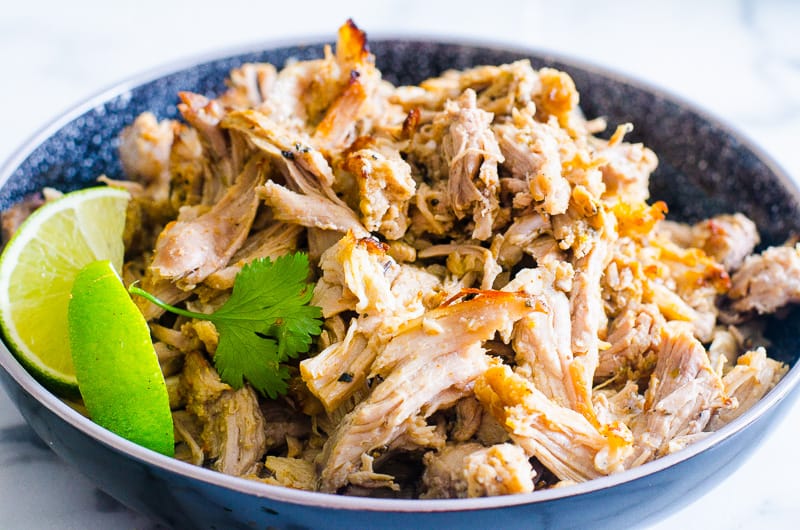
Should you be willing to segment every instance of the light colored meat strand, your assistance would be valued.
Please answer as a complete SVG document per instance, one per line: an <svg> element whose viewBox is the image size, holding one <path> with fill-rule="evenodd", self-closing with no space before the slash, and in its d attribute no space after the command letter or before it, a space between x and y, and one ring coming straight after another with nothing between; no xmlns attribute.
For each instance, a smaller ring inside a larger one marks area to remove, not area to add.
<svg viewBox="0 0 800 530"><path fill-rule="evenodd" d="M301 362L300 367L302 377L311 392L318 397L330 414L346 400L365 386L370 369L377 354L398 331L398 327L422 315L426 308L425 299L438 283L438 279L414 266L398 266L385 252L385 248L373 240L357 240L349 233L325 254L320 264L324 274L315 287L312 303L321 307L326 318L345 310L356 310L361 316L352 320L343 340L331 344L317 355Z"/></svg>
<svg viewBox="0 0 800 530"><path fill-rule="evenodd" d="M562 176L562 163L559 151L559 131L557 126L538 122L530 118L525 119L521 113L515 113L515 124L506 124L495 127L501 151L505 160L504 164L510 171L513 177L526 183L530 197L540 205L541 211L551 215L565 213L569 204L571 189L569 182Z"/></svg>
<svg viewBox="0 0 800 530"><path fill-rule="evenodd" d="M332 344L316 355L300 362L300 373L309 391L318 398L328 413L332 413L357 391L367 386L367 376L377 353L378 348L387 340L378 334L380 324L379 317L363 316L352 321L343 340Z"/></svg>
<svg viewBox="0 0 800 530"><path fill-rule="evenodd" d="M176 282L180 287L190 288L225 266L247 237L258 207L258 201L255 190L264 177L262 164L263 160L253 159L246 166L234 185L226 192L224 197L207 212L190 222L178 220L169 224L157 239L155 253L150 267L156 276Z"/></svg>
<svg viewBox="0 0 800 530"><path fill-rule="evenodd" d="M657 364L645 394L646 402L644 415L634 423L633 430L637 450L628 461L629 467L637 466L668 452L670 441L677 437L698 433L704 430L714 411L731 403L725 395L723 383L710 365L708 356L702 344L683 326L666 326L663 331Z"/></svg>
<svg viewBox="0 0 800 530"><path fill-rule="evenodd" d="M506 443L487 447L474 443L466 443L446 446L442 451L426 453L423 459L426 468L422 480L426 491L420 497L429 499L438 498L456 498L479 497L531 492L534 488L532 467L521 447Z"/></svg>
<svg viewBox="0 0 800 530"><path fill-rule="evenodd" d="M666 322L657 307L652 304L636 304L626 307L613 321L606 340L609 344L608 348L600 350L598 366L594 377L601 378L612 376L622 369L629 368L640 373L649 373L648 365L655 361L655 353L661 336L661 328Z"/></svg>
<svg viewBox="0 0 800 530"><path fill-rule="evenodd" d="M425 468L422 478L422 485L424 490L420 497L426 499L466 498L468 486L465 475L464 463L467 456L475 452L485 449L483 445L476 443L464 443L460 444L449 444L440 451L424 453L423 464Z"/></svg>
<svg viewBox="0 0 800 530"><path fill-rule="evenodd" d="M535 457L561 480L584 481L624 469L624 461L630 453L631 443L630 433L622 424L606 426L605 436L581 414L571 409L559 406L550 400L528 381L516 374L507 366L494 364L477 379L474 391L479 400L506 429L515 443L525 450L528 457Z"/></svg>
<svg viewBox="0 0 800 530"><path fill-rule="evenodd" d="M749 256L733 276L731 280L732 285L728 295L732 302L732 308L739 312L755 311L759 314L773 313L779 308L791 303L800 303L800 244L793 246L770 247L760 254Z"/></svg>
<svg viewBox="0 0 800 530"><path fill-rule="evenodd" d="M229 263L226 267L215 272L208 276L204 283L213 288L222 290L232 288L236 277L244 265L260 258L269 258L273 260L295 250L302 231L300 226L281 223L274 223L266 228L250 234L239 249L232 257Z"/></svg>
<svg viewBox="0 0 800 530"><path fill-rule="evenodd" d="M346 206L339 205L320 195L301 195L269 180L257 190L259 196L272 210L275 219L280 221L344 233L351 231L359 237L365 237L370 234L363 226L354 212Z"/></svg>
<svg viewBox="0 0 800 530"><path fill-rule="evenodd" d="M760 239L755 223L741 213L730 215L721 215L699 222L692 227L692 246L703 249L706 253L722 264L727 271L733 271L739 268L745 260L753 251Z"/></svg>
<svg viewBox="0 0 800 530"><path fill-rule="evenodd" d="M181 381L187 401L187 410L199 419L203 427L202 434L203 449L207 458L214 460L212 467L220 472L237 476L253 473L266 450L265 421L258 404L258 399L253 389L248 386L235 390L220 381L218 374L198 351L186 355L184 370L181 376Z"/></svg>
<svg viewBox="0 0 800 530"><path fill-rule="evenodd" d="M380 232L389 240L399 240L405 233L409 223L407 214L408 206L416 191L416 184L411 175L411 168L400 156L396 148L385 141L371 141L365 146L347 154L344 165L349 172L356 176L359 192L359 207L364 225L368 230Z"/></svg>
<svg viewBox="0 0 800 530"><path fill-rule="evenodd" d="M451 207L457 218L461 219L471 212L475 225L472 235L475 239L486 240L491 236L493 223L497 212L499 185L497 170L498 163L503 161L503 157L490 126L493 115L476 107L476 94L472 89L468 89L455 101L448 102L445 106L445 112L451 121L448 129L442 140L442 149L448 165L448 195Z"/></svg>
<svg viewBox="0 0 800 530"><path fill-rule="evenodd" d="M137 117L132 124L124 129L120 135L119 155L124 172L130 179L141 183L146 188L146 197L156 203L161 203L166 201L169 195L170 187L170 175L169 166L171 149L173 144L175 123L171 120L157 121L156 117L150 112L144 112Z"/></svg>
<svg viewBox="0 0 800 530"><path fill-rule="evenodd" d="M480 288L484 290L492 289L496 278L502 271L491 251L478 245L460 244L445 244L441 245L433 245L418 252L417 257L421 259L443 256L447 256L447 269L457 276L463 276L470 271L481 272Z"/></svg>
<svg viewBox="0 0 800 530"><path fill-rule="evenodd" d="M401 426L412 416L426 417L445 405L451 405L467 395L473 380L486 369L488 358L480 344L502 328L512 326L527 310L526 297L508 293L490 292L471 300L450 305L429 312L399 329L392 340L378 355L368 376L377 384L370 395L342 420L325 445L323 462L327 462L322 473L322 491L334 491L347 483L349 474L357 472L361 455L388 445L405 431Z"/></svg>
<svg viewBox="0 0 800 530"><path fill-rule="evenodd" d="M502 290L507 291L523 291L534 298L533 307L525 317L515 324L512 340L517 365L530 374L533 382L547 397L562 406L571 407L577 400L575 385L569 368L572 362L570 306L566 294L553 287L554 275L545 268L524 269Z"/></svg>
<svg viewBox="0 0 800 530"><path fill-rule="evenodd" d="M534 490L533 476L534 472L527 456L521 447L511 444L505 443L482 449L467 456L464 462L468 497L481 497L524 493L528 493Z"/></svg>
<svg viewBox="0 0 800 530"><path fill-rule="evenodd" d="M599 361L599 349L600 345L599 332L606 319L602 294L601 278L606 265L606 259L608 252L608 244L605 239L597 238L588 253L576 261L573 287L570 296L570 308L572 327L571 341L574 360L570 366L570 375L575 381L575 399L574 408L592 421L594 417L591 395L594 377Z"/></svg>
<svg viewBox="0 0 800 530"><path fill-rule="evenodd" d="M418 351L429 354L414 356L396 367L388 377L375 388L370 396L345 417L325 444L321 459L325 464L321 472L320 491L334 492L349 482L349 475L360 472L361 455L367 455L374 450L388 445L403 432L403 423L416 414L427 418L443 405L449 405L467 394L475 378L485 370L487 359L483 349L476 343L463 350L433 351L422 348Z"/></svg>
<svg viewBox="0 0 800 530"><path fill-rule="evenodd" d="M658 160L654 152L641 144L633 144L622 142L620 136L619 141L600 151L599 156L605 159L606 163L600 167L606 189L606 195L619 198L624 201L634 203L647 200L649 196L649 176L657 168Z"/></svg>
<svg viewBox="0 0 800 530"><path fill-rule="evenodd" d="M731 398L736 399L738 406L720 409L713 416L708 426L708 431L715 431L742 415L764 396L768 391L772 389L788 370L788 366L767 357L766 351L762 348L750 351L739 357L736 365L722 379L726 394Z"/></svg>
<svg viewBox="0 0 800 530"><path fill-rule="evenodd" d="M392 282L400 272L400 268L394 260L386 254L386 248L374 238L357 238L352 232L348 233L322 255L319 265L322 271L322 276L315 286L312 303L322 308L323 314L326 318L345 310L354 310L359 313L379 314L392 313L398 306L396 297L391 294Z"/></svg>
<svg viewBox="0 0 800 530"><path fill-rule="evenodd" d="M387 377L396 367L410 359L423 355L462 350L471 344L478 344L493 337L496 332L510 327L529 311L526 297L517 294L489 291L488 293L468 301L452 304L429 311L422 316L407 323L399 329L394 337L380 354L373 366L371 376Z"/></svg>

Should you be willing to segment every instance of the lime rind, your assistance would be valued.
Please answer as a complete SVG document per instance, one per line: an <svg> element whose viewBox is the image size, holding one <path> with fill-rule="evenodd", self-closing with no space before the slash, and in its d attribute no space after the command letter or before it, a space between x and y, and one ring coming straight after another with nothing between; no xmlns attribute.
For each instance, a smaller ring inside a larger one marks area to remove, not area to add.
<svg viewBox="0 0 800 530"><path fill-rule="evenodd" d="M122 237L125 220L125 210L130 197L128 191L107 187L94 187L70 193L37 209L23 222L0 256L0 326L11 350L24 367L46 387L64 397L78 397L77 382L68 348L67 307L73 280L83 266L99 259L109 259L117 271L121 270L124 252Z"/></svg>
<svg viewBox="0 0 800 530"><path fill-rule="evenodd" d="M121 280L108 260L100 260L89 264L78 273L74 282L68 312L69 339L80 391L91 419L100 425L135 443L169 456L174 455L174 430L167 389L146 321L132 300Z"/></svg>

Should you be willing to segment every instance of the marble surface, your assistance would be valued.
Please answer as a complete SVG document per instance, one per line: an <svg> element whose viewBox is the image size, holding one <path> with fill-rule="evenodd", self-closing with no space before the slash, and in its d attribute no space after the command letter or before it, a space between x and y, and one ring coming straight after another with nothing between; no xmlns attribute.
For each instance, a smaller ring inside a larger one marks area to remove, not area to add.
<svg viewBox="0 0 800 530"><path fill-rule="evenodd" d="M6 158L30 135L73 104L119 80L179 59L253 43L312 35L332 37L338 25L350 15L372 35L444 35L525 45L578 57L659 85L707 109L751 137L796 178L800 179L800 40L800 3L787 0L639 2L527 1L492 0L490 10L478 3L411 0L361 3L317 1L271 3L239 0L176 2L141 0L134 2L28 1L7 3L0 12L0 99L3 109L0 130L0 161ZM154 523L118 504L57 458L29 429L5 395L0 391L0 526L7 529L46 528L159 528ZM785 421L737 472L694 504L651 527L656 529L681 528L729 529L736 528L796 528L800 515L800 500L792 479L800 474L800 460L794 457L800 435L800 407L798 403Z"/></svg>

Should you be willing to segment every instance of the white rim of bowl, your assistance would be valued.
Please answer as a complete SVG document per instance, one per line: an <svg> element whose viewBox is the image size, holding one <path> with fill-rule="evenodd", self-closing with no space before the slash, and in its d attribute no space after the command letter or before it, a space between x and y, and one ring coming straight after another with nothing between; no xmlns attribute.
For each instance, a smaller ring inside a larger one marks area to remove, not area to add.
<svg viewBox="0 0 800 530"><path fill-rule="evenodd" d="M133 443L99 426L73 409L45 388L26 371L3 342L0 348L0 364L21 388L54 414L78 430L112 449L144 463L158 467L182 476L263 499L305 506L353 511L408 512L442 512L493 509L539 503L589 494L643 478L690 459L731 437L759 419L763 414L780 403L797 387L800 376L800 363L796 363L776 386L747 412L721 429L677 452L623 472L564 487L523 494L481 498L429 500L379 499L302 491L231 476L164 456ZM455 36L442 37L424 34L381 34L368 42L397 41L440 44L490 49L548 61L554 61L655 94L688 110L722 131L728 133L748 149L773 172L796 201L800 204L800 188L774 159L740 130L685 98L629 74L548 50L521 46L511 42ZM92 109L158 78L209 62L286 47L317 46L330 42L329 38L310 36L294 39L282 39L232 47L188 57L132 76L105 89L77 104L43 127L22 144L0 168L0 188L4 185L18 167L40 144L74 119Z"/></svg>

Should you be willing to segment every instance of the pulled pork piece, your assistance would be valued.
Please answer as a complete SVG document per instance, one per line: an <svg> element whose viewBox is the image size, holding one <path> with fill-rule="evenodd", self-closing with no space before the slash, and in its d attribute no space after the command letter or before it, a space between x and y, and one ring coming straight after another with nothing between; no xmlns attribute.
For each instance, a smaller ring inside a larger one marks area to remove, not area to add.
<svg viewBox="0 0 800 530"><path fill-rule="evenodd" d="M649 177L657 166L658 160L654 152L640 144L622 143L620 134L619 142L610 142L607 148L600 150L599 156L607 162L600 167L606 189L604 196L625 202L635 203L647 200L649 196Z"/></svg>
<svg viewBox="0 0 800 530"><path fill-rule="evenodd" d="M741 334L732 326L727 327L717 326L712 335L712 340L708 347L709 362L718 374L722 374L734 364L742 351Z"/></svg>
<svg viewBox="0 0 800 530"><path fill-rule="evenodd" d="M322 153L308 145L308 138L302 135L292 135L263 113L251 110L233 112L225 118L224 126L241 132L258 149L269 155L286 181L286 188L270 180L257 189L259 195L272 209L274 219L311 228L344 233L352 229L360 238L370 234L362 225L356 214L338 197L333 189L334 177L331 169Z"/></svg>
<svg viewBox="0 0 800 530"><path fill-rule="evenodd" d="M443 236L452 230L455 220L447 198L447 180L439 180L431 185L424 182L420 183L413 204L417 207L413 210L410 231L417 236L427 233L437 236Z"/></svg>
<svg viewBox="0 0 800 530"><path fill-rule="evenodd" d="M211 274L224 267L246 239L258 207L258 201L255 190L264 177L263 159L253 158L247 165L235 184L226 193L224 197L207 212L190 221L177 220L169 224L158 238L154 257L150 267L156 277L174 281L179 287L191 288L202 281Z"/></svg>
<svg viewBox="0 0 800 530"><path fill-rule="evenodd" d="M371 376L385 378L395 370L397 366L421 355L434 355L450 351L458 351L492 338L496 332L509 329L524 315L528 313L527 298L516 293L507 293L496 291L486 291L480 296L471 300L448 305L427 312L422 316L407 323L400 327L391 341L379 355L372 367Z"/></svg>
<svg viewBox="0 0 800 530"><path fill-rule="evenodd" d="M478 401L474 397L470 396L460 400L454 408L456 413L456 418L452 430L450 434L450 438L457 442L465 442L473 437L478 431L481 425L483 413L483 409Z"/></svg>
<svg viewBox="0 0 800 530"><path fill-rule="evenodd" d="M562 163L559 148L559 142L564 140L561 135L567 135L557 125L537 122L526 113L513 112L513 124L497 125L494 130L498 136L499 144L504 160L504 164L515 178L527 184L526 192L545 214L560 214L566 212L569 203L571 190L570 184L562 175ZM518 195L513 201L518 205L521 199Z"/></svg>
<svg viewBox="0 0 800 530"><path fill-rule="evenodd" d="M485 290L492 289L496 278L502 270L490 250L478 245L460 244L449 244L445 245L434 245L418 252L418 258L423 259L442 256L447 256L447 269L457 277L462 277L469 272L477 272L482 274L480 289Z"/></svg>
<svg viewBox="0 0 800 530"><path fill-rule="evenodd" d="M769 391L773 388L788 370L788 366L783 363L768 358L763 347L750 351L739 357L735 366L722 379L728 397L736 400L739 406L720 409L716 411L708 425L708 430L715 431L737 418L747 411Z"/></svg>
<svg viewBox="0 0 800 530"><path fill-rule="evenodd" d="M357 122L366 112L368 101L375 87L373 83L364 84L357 71L351 78L349 84L327 110L325 115L318 125L313 136L314 143L327 151L339 150L353 141Z"/></svg>
<svg viewBox="0 0 800 530"><path fill-rule="evenodd" d="M440 451L424 453L423 462L425 469L422 478L422 483L424 491L419 498L429 499L467 498L468 485L466 477L465 460L470 454L486 449L483 445L476 443L463 443L461 444L449 444Z"/></svg>
<svg viewBox="0 0 800 530"><path fill-rule="evenodd" d="M222 189L232 185L236 173L236 169L232 160L229 139L219 124L226 113L218 101L209 99L202 95L186 92L178 92L182 103L178 104L178 109L183 117L198 133L205 152L211 162L210 166L215 176L215 180L219 181ZM215 202L211 196L211 203Z"/></svg>
<svg viewBox="0 0 800 530"><path fill-rule="evenodd" d="M420 497L430 499L480 497L529 492L533 491L533 470L527 457L520 447L510 444L499 444L488 448L476 443L466 443L447 446L439 452L427 452L423 458L425 469L422 480L425 491Z"/></svg>
<svg viewBox="0 0 800 530"><path fill-rule="evenodd" d="M534 301L533 306L526 315L515 325L512 337L512 343L516 362L521 372L529 372L535 385L550 399L561 406L570 407L577 402L577 393L570 366L572 362L570 307L566 294L554 288L555 275L547 269L541 267L536 269L523 269L517 275L503 290L508 291L522 291L531 296Z"/></svg>
<svg viewBox="0 0 800 530"><path fill-rule="evenodd" d="M322 309L323 316L327 318L344 311L353 310L363 313L379 313L389 311L396 307L396 299L390 295L392 282L399 272L399 266L387 255L384 245L369 237L357 238L353 232L349 232L322 255L319 265L323 273L314 289L312 303Z"/></svg>
<svg viewBox="0 0 800 530"><path fill-rule="evenodd" d="M475 384L474 392L481 402L506 429L514 442L523 449L529 457L535 457L561 480L584 481L625 469L624 462L631 451L631 434L623 424L605 425L603 434L581 414L571 409L559 406L550 400L528 381L516 374L507 366L495 364L480 376Z"/></svg>
<svg viewBox="0 0 800 530"><path fill-rule="evenodd" d="M710 366L708 356L702 344L683 327L667 326L663 328L657 363L645 396L646 401L644 414L633 423L636 452L628 459L628 467L637 466L668 453L670 441L677 437L698 433L704 430L714 412L721 407L730 406L731 400L725 395L723 382Z"/></svg>
<svg viewBox="0 0 800 530"><path fill-rule="evenodd" d="M271 63L245 63L240 66L231 70L228 82L228 90L217 99L226 107L239 108L248 108L257 107L263 103L268 96L277 76L277 70Z"/></svg>
<svg viewBox="0 0 800 530"><path fill-rule="evenodd" d="M403 422L400 435L391 442L387 448L387 454L397 450L402 451L415 451L421 448L430 448L438 450L445 447L447 435L443 421L437 421L430 425L424 416L416 415L407 419Z"/></svg>
<svg viewBox="0 0 800 530"><path fill-rule="evenodd" d="M329 151L342 149L351 143L356 136L362 120L376 114L382 114L384 104L380 100L383 96L381 89L381 75L374 65L374 58L369 52L365 33L356 26L351 19L339 28L335 59L339 72L339 83L342 89L328 107L317 125L313 135L315 143L324 149Z"/></svg>
<svg viewBox="0 0 800 530"><path fill-rule="evenodd" d="M504 443L477 451L467 456L464 462L468 497L477 497L492 496L532 492L534 488L534 472L528 458L522 448L512 444Z"/></svg>
<svg viewBox="0 0 800 530"><path fill-rule="evenodd" d="M448 102L445 106L445 114L450 123L447 132L442 139L442 149L448 165L448 200L455 215L459 220L471 213L475 225L471 237L480 240L486 240L491 236L493 224L499 207L498 195L499 185L497 170L498 163L503 161L503 156L490 127L493 115L477 108L475 91L468 89L456 101Z"/></svg>
<svg viewBox="0 0 800 530"><path fill-rule="evenodd" d="M333 190L334 177L331 168L322 153L308 144L308 138L301 134L293 134L280 126L264 114L254 110L243 110L230 113L223 122L224 127L237 131L246 137L253 146L271 157L285 179L288 187L296 192L308 195L320 195L339 205L346 206L337 196Z"/></svg>
<svg viewBox="0 0 800 530"><path fill-rule="evenodd" d="M186 355L181 380L186 401L186 410L198 419L202 426L202 447L207 459L213 460L212 468L224 473L239 476L255 473L266 450L265 420L258 403L258 398L252 388L248 386L235 390L221 381L217 373L199 352L192 352Z"/></svg>
<svg viewBox="0 0 800 530"><path fill-rule="evenodd" d="M211 274L205 279L204 283L212 288L222 290L232 288L236 277L244 265L260 258L268 258L272 260L296 250L302 230L300 226L277 222L261 230L252 232L232 257L227 266Z"/></svg>
<svg viewBox="0 0 800 530"><path fill-rule="evenodd" d="M629 380L622 389L618 391L606 388L595 388L592 397L598 421L601 425L609 425L619 422L629 425L644 411L644 397L638 393L638 384Z"/></svg>
<svg viewBox="0 0 800 530"><path fill-rule="evenodd" d="M541 122L546 122L550 116L554 116L561 127L569 130L574 129L579 100L579 95L573 80L567 73L551 68L543 68L538 71L541 89L534 95L534 101L536 105L537 117Z"/></svg>
<svg viewBox="0 0 800 530"><path fill-rule="evenodd" d="M447 100L455 99L467 89L472 89L478 94L477 101L479 108L497 115L511 115L512 109L528 107L532 100L532 96L542 90L538 72L534 71L529 60L525 59L502 65L483 65L461 71L451 70L444 72L441 76L425 80L418 86L397 87L391 101L401 104L406 111L415 108L421 108L427 110L440 110Z"/></svg>
<svg viewBox="0 0 800 530"><path fill-rule="evenodd" d="M352 231L360 237L365 237L370 234L361 224L355 213L348 207L340 205L320 195L301 195L271 181L267 181L263 186L259 187L257 191L259 196L267 205L271 207L276 220L308 227L312 227L344 233Z"/></svg>
<svg viewBox="0 0 800 530"><path fill-rule="evenodd" d="M269 477L260 480L268 484L283 486L295 489L310 491L314 491L317 479L316 469L314 463L308 460L297 458L271 456L267 456L264 463L264 469L269 473Z"/></svg>
<svg viewBox="0 0 800 530"><path fill-rule="evenodd" d="M533 249L534 241L542 235L553 230L548 220L538 212L517 217L502 236L498 235L497 238L502 238L498 252L497 261L502 265L510 268L521 261L524 253L537 256Z"/></svg>
<svg viewBox="0 0 800 530"><path fill-rule="evenodd" d="M612 322L606 341L610 344L608 348L600 350L598 367L595 373L595 378L603 378L611 376L625 369L640 376L648 376L655 364L657 351L661 335L661 329L666 323L658 308L652 304L634 304L627 307Z"/></svg>
<svg viewBox="0 0 800 530"><path fill-rule="evenodd" d="M406 232L409 222L407 214L408 206L416 191L416 184L411 175L411 168L401 157L396 147L390 144L388 140L366 137L355 142L346 155L343 165L346 170L355 175L359 191L359 207L363 224L369 231L382 233L389 240L401 239Z"/></svg>
<svg viewBox="0 0 800 530"><path fill-rule="evenodd" d="M365 387L368 383L367 377L378 350L389 338L378 333L380 325L379 317L361 317L352 321L343 340L332 344L316 355L302 361L300 365L301 375L310 392L318 398L328 413L332 413L342 405L355 393Z"/></svg>
<svg viewBox="0 0 800 530"><path fill-rule="evenodd" d="M751 220L741 213L730 215L721 215L699 222L692 227L692 246L699 248L722 264L728 272L734 271L740 267L747 256L751 254L760 240L755 224Z"/></svg>
<svg viewBox="0 0 800 530"><path fill-rule="evenodd" d="M213 178L208 178L207 163L204 157L203 148L197 130L184 124L175 124L175 133L169 160L169 169L171 176L169 201L173 209L177 211L184 206L194 206L201 203L212 205L222 194L222 183Z"/></svg>
<svg viewBox="0 0 800 530"><path fill-rule="evenodd" d="M508 432L488 410L481 406L482 412L480 425L475 435L476 440L485 446L495 445L508 442L510 439Z"/></svg>
<svg viewBox="0 0 800 530"><path fill-rule="evenodd" d="M441 408L451 405L468 394L474 379L485 370L488 358L480 344L504 327L513 325L527 310L525 297L508 293L488 292L474 299L450 305L431 311L401 327L386 347L380 352L372 365L370 379L377 384L370 395L342 420L325 445L323 462L328 462L322 473L321 487L323 491L334 491L348 482L350 474L358 471L357 465L362 455L388 445L406 430L404 426L409 418L416 416L426 418Z"/></svg>
<svg viewBox="0 0 800 530"><path fill-rule="evenodd" d="M189 330L190 324L185 325L179 330L165 327L155 323L150 323L149 325L152 337L172 348L183 353L188 353L197 350L201 347L201 343L196 334Z"/></svg>
<svg viewBox="0 0 800 530"><path fill-rule="evenodd" d="M745 259L743 265L732 277L732 285L728 295L732 302L731 306L733 310L742 313L754 311L760 314L772 313L787 304L800 302L800 244L793 246L770 247L758 255L752 255Z"/></svg>
<svg viewBox="0 0 800 530"><path fill-rule="evenodd" d="M202 427L199 421L195 416L184 410L172 411L176 445L175 452L175 458L192 464L198 466L202 466L205 461L205 455L201 445Z"/></svg>
<svg viewBox="0 0 800 530"><path fill-rule="evenodd" d="M326 252L321 261L323 275L315 287L312 303L321 307L326 318L350 310L356 310L362 315L352 320L343 339L332 343L317 355L303 361L300 366L302 376L310 391L317 396L329 413L340 407L344 402L369 384L367 377L377 354L397 332L400 326L422 315L427 308L426 300L439 286L439 279L415 266L399 266L386 254L384 246L371 239L357 240L349 233Z"/></svg>
<svg viewBox="0 0 800 530"><path fill-rule="evenodd" d="M659 275L662 283L654 281L648 283L648 301L653 301L668 320L681 320L691 323L696 337L702 342L710 342L718 312L716 301L718 295L727 292L731 285L731 280L723 266L699 248L683 248L664 237L655 236L648 241L658 252L654 270Z"/></svg>
<svg viewBox="0 0 800 530"><path fill-rule="evenodd" d="M580 185L574 187L569 208L566 213L552 216L553 235L562 250L572 250L573 263L586 255L599 237L604 225L608 225L610 235L613 234L611 221L615 222L609 215L600 201L585 187Z"/></svg>
<svg viewBox="0 0 800 530"><path fill-rule="evenodd" d="M121 163L126 176L143 186L142 193L136 194L156 203L167 203L170 191L170 155L174 137L176 122L169 120L158 121L154 114L145 111L137 117L133 124L125 128L120 134L119 154Z"/></svg>
<svg viewBox="0 0 800 530"><path fill-rule="evenodd" d="M486 369L487 357L479 344L473 344L461 350L437 351L428 349L421 345L417 350L420 354L399 363L385 379L375 387L372 393L341 421L324 445L321 461L325 463L321 473L320 490L324 492L334 492L349 482L352 474L364 471L362 458L374 451L388 445L404 431L404 421L415 415L426 417L467 395L474 379ZM392 486L391 477L384 477L383 483L374 485Z"/></svg>
<svg viewBox="0 0 800 530"><path fill-rule="evenodd" d="M600 339L599 334L606 321L602 292L601 278L606 266L609 245L605 238L597 237L586 255L576 260L574 264L575 273L572 290L570 294L571 342L574 359L570 366L570 374L575 380L575 393L574 409L585 415L590 421L594 421L594 414L591 397L594 376L599 362Z"/></svg>

